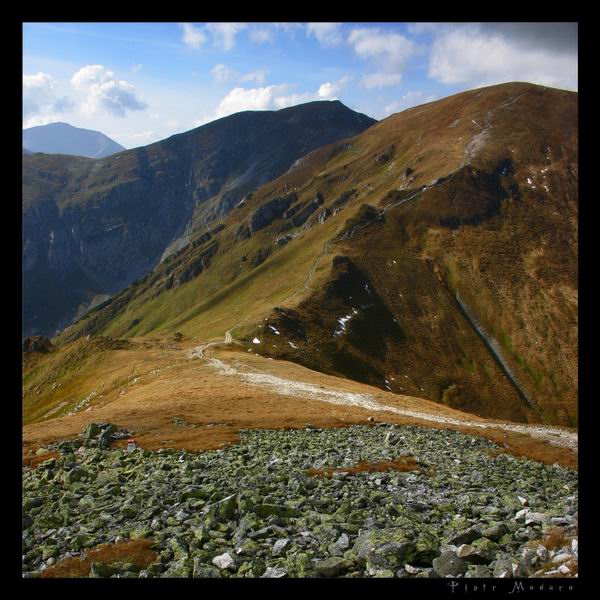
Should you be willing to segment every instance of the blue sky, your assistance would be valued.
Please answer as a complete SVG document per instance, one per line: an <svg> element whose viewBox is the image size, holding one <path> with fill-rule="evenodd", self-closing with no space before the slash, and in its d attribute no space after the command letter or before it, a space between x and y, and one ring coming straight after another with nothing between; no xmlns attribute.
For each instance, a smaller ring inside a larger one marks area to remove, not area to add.
<svg viewBox="0 0 600 600"><path fill-rule="evenodd" d="M577 25L568 23L155 23L26 23L23 27L23 127L63 120L76 126L99 130L128 148L150 143L241 110L273 110L309 101L338 99L353 109L379 119L399 111L467 89L514 80L525 81L572 90L577 90Z"/></svg>

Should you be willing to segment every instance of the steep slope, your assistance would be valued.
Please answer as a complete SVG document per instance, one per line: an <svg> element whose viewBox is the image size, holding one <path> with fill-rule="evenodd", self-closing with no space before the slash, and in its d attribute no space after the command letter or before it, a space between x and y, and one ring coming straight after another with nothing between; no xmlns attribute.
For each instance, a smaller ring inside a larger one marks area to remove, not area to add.
<svg viewBox="0 0 600 600"><path fill-rule="evenodd" d="M45 125L28 128L23 130L23 146L33 153L38 152L56 154L74 155L92 158L102 158L124 150L125 148L101 132L73 126L63 122L56 122Z"/></svg>
<svg viewBox="0 0 600 600"><path fill-rule="evenodd" d="M248 196L217 228L207 231L144 277L64 332L58 343L92 333L128 337L170 328L204 339L230 332L264 355L295 361L314 369L351 378L395 392L422 397L483 416L533 422L574 425L577 418L577 94L528 84L512 83L470 91L393 115L354 138L311 152L285 174Z"/></svg>
<svg viewBox="0 0 600 600"><path fill-rule="evenodd" d="M189 243L197 226L203 227L226 213L255 187L282 174L295 161L314 148L363 131L375 121L336 102L310 103L278 111L250 111L236 114L157 143L98 160L60 155L35 154L23 156L23 241L25 289L24 334L53 333L93 306L146 273L163 257Z"/></svg>

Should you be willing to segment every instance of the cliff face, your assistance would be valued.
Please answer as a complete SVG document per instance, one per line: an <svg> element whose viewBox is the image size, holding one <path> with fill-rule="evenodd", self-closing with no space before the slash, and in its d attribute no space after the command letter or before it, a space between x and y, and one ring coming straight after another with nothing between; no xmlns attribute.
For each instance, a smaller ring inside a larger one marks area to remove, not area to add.
<svg viewBox="0 0 600 600"><path fill-rule="evenodd" d="M306 153L320 146L361 132L375 122L370 118L350 110L338 102L315 102L275 112L265 111L239 113L146 147L131 150L99 160L61 155L26 154L23 158L23 209L24 335L39 334L51 335L71 322L76 315L96 300L119 291L149 271L161 258L187 245L193 238L195 230L223 217L255 187L283 173Z"/></svg>

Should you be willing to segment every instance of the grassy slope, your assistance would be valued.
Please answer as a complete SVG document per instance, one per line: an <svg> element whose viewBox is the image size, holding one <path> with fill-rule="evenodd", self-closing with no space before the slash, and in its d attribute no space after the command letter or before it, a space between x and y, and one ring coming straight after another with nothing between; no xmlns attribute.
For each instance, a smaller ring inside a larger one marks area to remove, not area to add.
<svg viewBox="0 0 600 600"><path fill-rule="evenodd" d="M220 247L210 266L188 284L157 294L156 286L144 281L129 291L137 296L119 312L109 307L72 326L60 339L67 340L88 332L124 337L172 328L203 339L221 336L231 327L236 338L253 335L273 307L311 303L311 289L319 311L318 292L330 278L329 264L334 253L351 256L410 335L409 343L394 349L377 368L411 370L413 393L422 387L428 398L483 414L573 424L576 417L576 308L577 304L576 253L577 190L576 185L576 94L524 84L508 84L469 92L393 115L355 138L312 152L294 169L256 192L224 221L225 228L216 237ZM321 225L315 224L281 249L272 242L286 231L282 219L243 242L236 239L237 228L266 200L295 190L300 202L312 199L317 191L324 195L326 207L351 188L357 192L341 211ZM347 242L327 245L361 210L364 203L382 207L397 199L398 189L416 189L462 167L466 150L489 123L491 128L469 168L455 174L455 181L427 192L419 201L386 212L384 226L368 227ZM451 301L451 293L458 290L504 346L512 367L527 384L540 409L534 414L526 410ZM490 175L503 159L513 160L513 172L490 187ZM265 262L251 269L248 259L265 249L273 253ZM183 251L180 263L192 262L204 246ZM295 360L312 360L311 367L329 369L309 352ZM160 266L154 280L166 277L177 265ZM396 301L400 293L408 296L409 311ZM400 257L409 268L388 266ZM448 225L443 219L458 219L458 225ZM504 195L500 203L496 197L501 187ZM550 192L542 193L541 185L549 185ZM388 160L376 160L385 153Z"/></svg>

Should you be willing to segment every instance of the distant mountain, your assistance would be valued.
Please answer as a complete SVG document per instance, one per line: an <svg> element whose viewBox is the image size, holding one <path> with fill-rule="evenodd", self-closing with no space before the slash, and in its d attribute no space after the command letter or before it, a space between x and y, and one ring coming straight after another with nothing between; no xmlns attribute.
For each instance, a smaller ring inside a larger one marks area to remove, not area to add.
<svg viewBox="0 0 600 600"><path fill-rule="evenodd" d="M246 111L229 116L159 142L98 160L77 156L37 153L23 157L23 215L24 335L51 334L68 324L84 311L148 273L161 259L191 243L207 226L211 228L256 188L286 172L305 155L316 148L361 133L376 122L368 116L355 112L337 101L318 101L274 111ZM26 146L30 151L36 148L27 142Z"/></svg>
<svg viewBox="0 0 600 600"><path fill-rule="evenodd" d="M22 151L23 153L23 155L27 155L32 154L32 152L26 148L24 146Z"/></svg>
<svg viewBox="0 0 600 600"><path fill-rule="evenodd" d="M125 150L125 148L101 132L82 128L78 128L63 122L56 122L45 125L28 128L23 130L23 147L30 153L40 152L50 154L61 154L81 156L92 158L101 158Z"/></svg>

